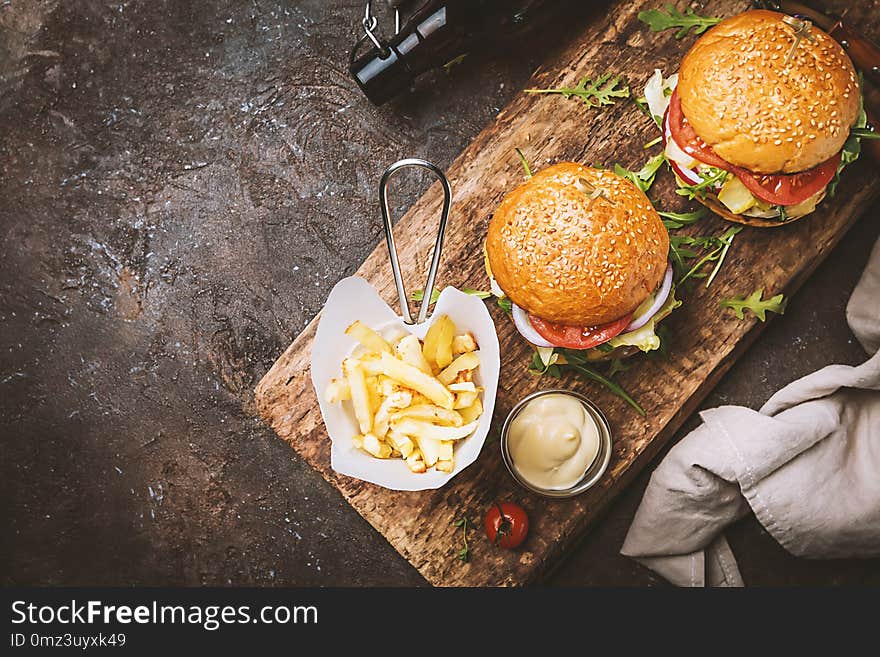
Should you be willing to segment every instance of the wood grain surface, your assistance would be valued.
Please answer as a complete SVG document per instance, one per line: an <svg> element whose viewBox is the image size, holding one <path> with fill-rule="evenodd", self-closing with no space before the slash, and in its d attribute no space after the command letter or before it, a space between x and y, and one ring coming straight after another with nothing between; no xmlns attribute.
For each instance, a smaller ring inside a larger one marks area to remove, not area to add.
<svg viewBox="0 0 880 657"><path fill-rule="evenodd" d="M673 335L666 358L640 358L619 379L647 411L645 419L601 387L571 377L558 381L533 377L526 369L532 353L503 312L490 303L502 350L502 370L493 427L478 461L441 490L411 493L393 492L337 474L330 469L329 444L310 379L309 364L317 317L298 337L255 388L260 415L368 521L433 584L447 586L518 585L535 581L580 537L608 503L663 446L738 357L757 336L763 325L752 318L740 320L717 304L721 298L744 295L761 286L769 294L794 292L880 191L875 172L863 161L848 170L836 196L810 218L780 229L745 229L737 236L718 277L708 289L701 282L687 291L684 305L666 321ZM488 289L480 252L488 220L503 195L523 180L523 172L513 148L520 147L536 169L561 160L624 165L635 169L659 149L645 150L642 146L658 134L651 121L629 100L598 110L559 96L522 96L517 96L453 163L447 172L455 195L437 283ZM550 501L517 488L499 458L498 432L506 414L517 401L534 390L558 385L582 391L603 407L614 429L614 452L608 472L597 486L573 500ZM575 85L581 77L611 71L625 75L637 97L655 67L672 74L694 38L675 41L674 31L653 34L635 18L638 12L659 2L620 2L611 6L605 17L586 27L565 51L535 72L530 86ZM465 515L477 522L494 499L518 500L529 512L533 528L521 551L501 551L490 545L479 529L471 533L471 562L464 564L455 557L462 538L453 521ZM438 184L431 187L395 228L402 269L411 286L420 285L433 240L442 198ZM396 295L384 243L377 247L356 273L371 282L394 308ZM665 171L649 194L659 209L680 210L688 206L674 192L671 174ZM880 35L880 3L874 1L855 5L849 15L872 37ZM746 9L745 2L709 2L700 13L727 16ZM718 236L728 225L713 216L682 232Z"/></svg>

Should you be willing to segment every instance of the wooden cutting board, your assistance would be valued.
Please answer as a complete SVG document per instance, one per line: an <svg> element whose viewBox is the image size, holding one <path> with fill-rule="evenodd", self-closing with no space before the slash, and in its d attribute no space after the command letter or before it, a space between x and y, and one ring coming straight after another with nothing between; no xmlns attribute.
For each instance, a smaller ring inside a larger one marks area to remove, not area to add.
<svg viewBox="0 0 880 657"><path fill-rule="evenodd" d="M531 582L563 555L607 505L657 453L764 327L752 318L740 320L717 304L723 297L742 296L761 286L768 293L793 294L880 191L876 173L863 162L847 171L836 197L810 218L779 229L744 229L736 238L718 277L708 290L700 282L687 293L684 305L665 322L674 334L667 358L641 359L618 379L648 411L645 419L596 384L565 378L560 385L583 391L604 409L614 429L614 454L608 471L598 486L573 500L551 501L517 488L499 458L498 432L506 414L517 401L534 390L558 385L554 379L537 379L526 370L532 353L503 312L490 302L501 345L502 370L492 431L477 462L441 490L405 493L391 491L334 473L330 468L330 446L309 376L310 350L318 319L314 319L279 359L255 389L259 414L433 585L517 585ZM513 148L520 147L536 169L560 160L624 165L636 169L658 148L646 152L642 146L657 135L656 127L628 100L600 110L557 96L521 95L517 96L452 164L447 172L455 195L437 283L488 289L481 251L488 220L505 192L523 182L523 172ZM562 54L536 71L529 87L574 86L582 76L611 72L624 74L637 97L655 67L672 74L694 37L675 41L674 30L654 34L636 19L638 11L661 2L621 2L611 5L605 17L586 27ZM462 538L453 521L465 515L478 522L490 503L497 499L518 501L528 510L533 528L523 550L512 552L494 549L479 530L471 533L471 562L464 564L455 557ZM442 199L439 186L434 184L395 228L402 269L411 287L421 285ZM394 308L397 301L384 242L379 244L356 273L371 282ZM850 16L872 37L880 35L880 2L855 3ZM680 210L686 206L675 193L667 171L649 193L659 209ZM703 15L729 16L745 9L746 2L707 2ZM719 235L728 224L712 217L691 228L691 234Z"/></svg>

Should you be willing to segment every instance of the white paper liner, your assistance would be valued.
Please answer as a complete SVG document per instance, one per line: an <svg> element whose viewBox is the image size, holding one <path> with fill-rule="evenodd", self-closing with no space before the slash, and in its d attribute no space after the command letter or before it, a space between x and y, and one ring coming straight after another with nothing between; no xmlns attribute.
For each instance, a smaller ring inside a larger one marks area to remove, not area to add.
<svg viewBox="0 0 880 657"><path fill-rule="evenodd" d="M495 403L500 367L499 345L494 323L483 301L449 286L442 291L427 323L407 327L365 279L351 276L341 280L332 290L324 307L312 347L311 358L311 376L324 422L331 440L331 466L336 472L394 490L413 491L440 488L477 459L489 430ZM425 473L412 473L401 458L378 459L354 447L351 438L360 433L350 401L329 404L324 398L326 388L331 379L342 376L341 362L358 345L357 341L345 334L345 329L357 319L386 336L412 333L424 340L432 318L447 314L455 325L457 333L472 332L478 344L481 364L474 376L475 385L485 388L482 394L483 411L477 430L467 438L455 442L454 472L444 473L431 468Z"/></svg>

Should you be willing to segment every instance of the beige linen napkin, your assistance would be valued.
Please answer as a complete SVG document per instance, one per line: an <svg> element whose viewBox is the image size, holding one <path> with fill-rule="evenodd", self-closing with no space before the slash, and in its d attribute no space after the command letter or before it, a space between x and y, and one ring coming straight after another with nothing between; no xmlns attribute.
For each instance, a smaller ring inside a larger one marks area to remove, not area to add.
<svg viewBox="0 0 880 657"><path fill-rule="evenodd" d="M679 586L743 586L739 570L722 532L724 528L751 510L771 535L793 555L815 558L880 556L880 328L880 240L847 306L847 320L857 339L872 357L860 366L831 365L794 382L777 392L758 412L742 407L726 406L701 412L702 424L674 447L655 471L621 550Z"/></svg>

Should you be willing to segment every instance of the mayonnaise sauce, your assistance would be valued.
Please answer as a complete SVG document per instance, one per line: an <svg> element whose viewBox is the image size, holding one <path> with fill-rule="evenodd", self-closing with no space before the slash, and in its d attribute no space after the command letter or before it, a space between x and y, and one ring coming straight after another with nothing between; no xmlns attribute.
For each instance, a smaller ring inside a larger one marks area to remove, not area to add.
<svg viewBox="0 0 880 657"><path fill-rule="evenodd" d="M539 396L527 403L511 422L508 432L508 442L509 452L515 468L522 477L537 488L549 490L564 490L572 487L579 482L598 454L600 446L599 428L581 401L569 395L556 393Z"/></svg>

